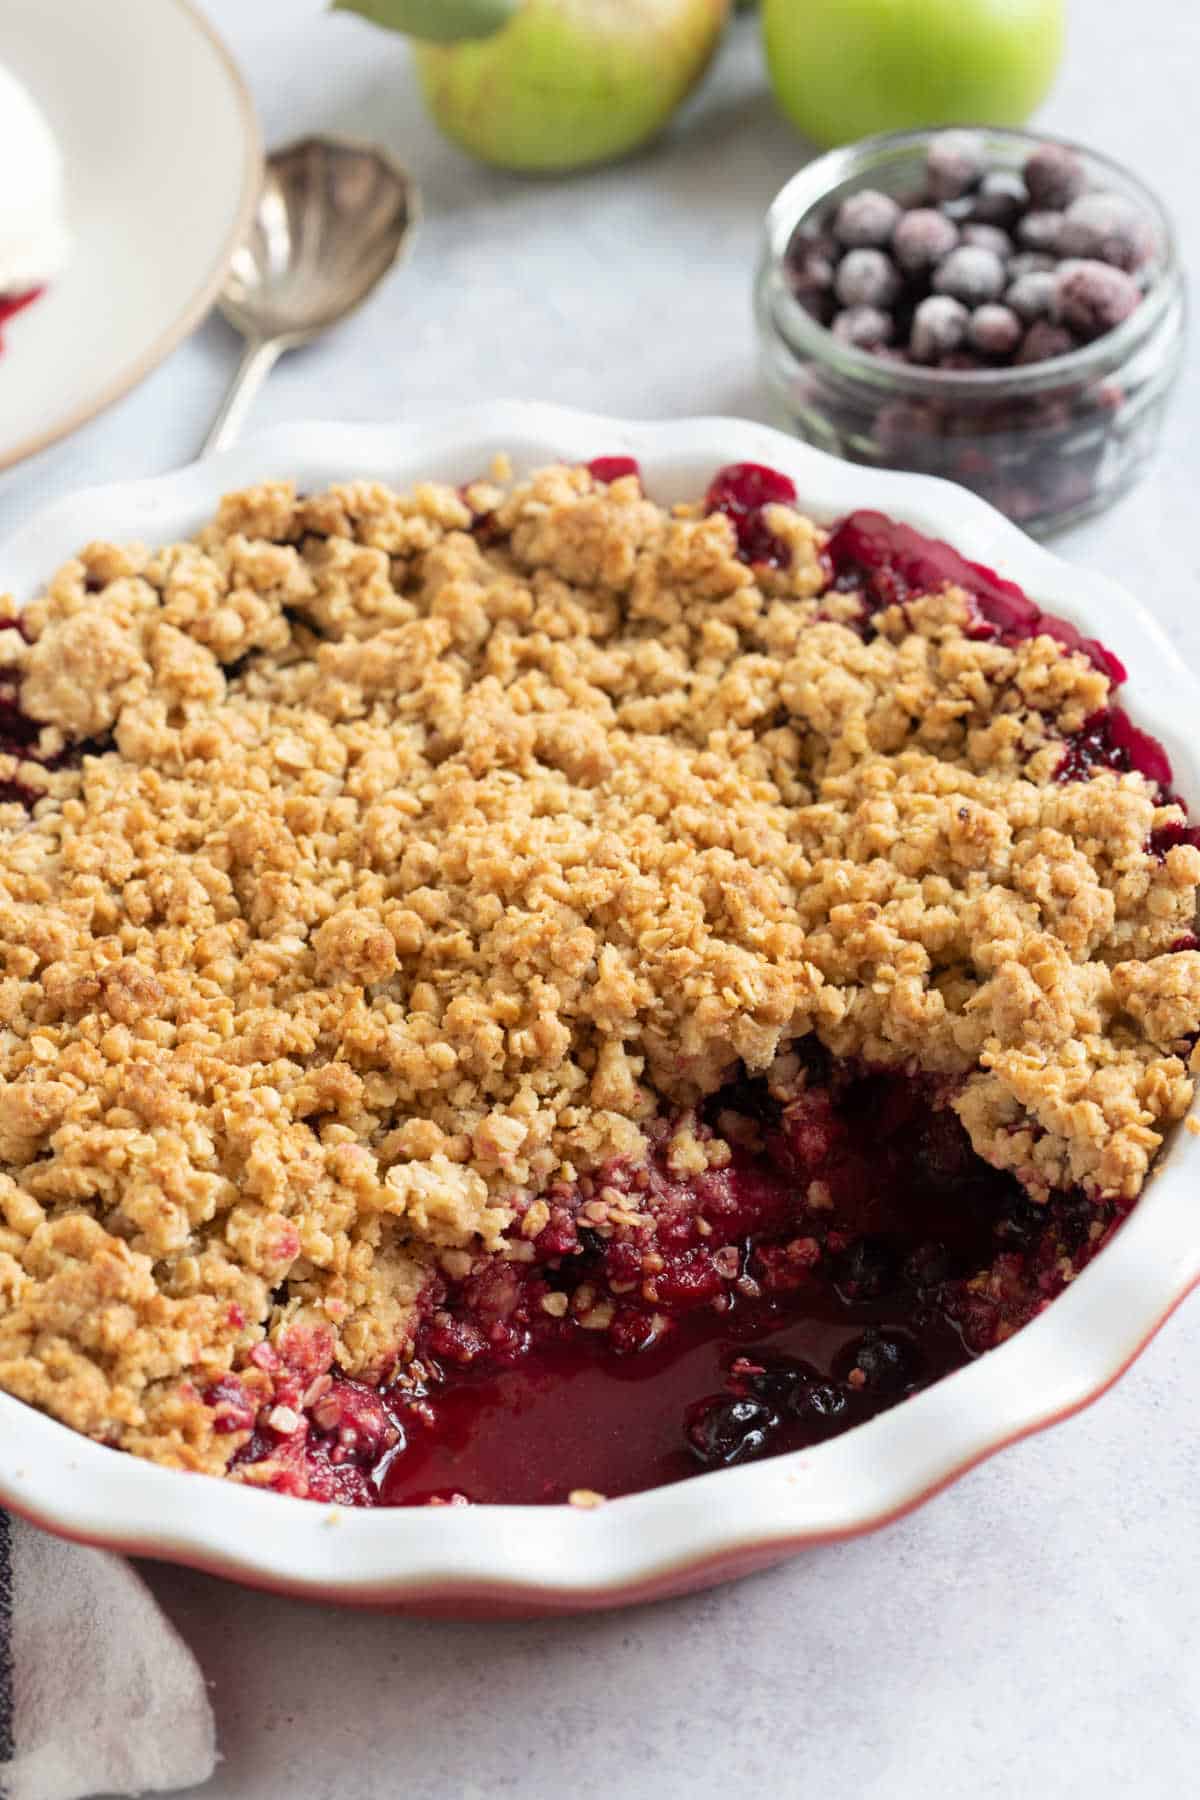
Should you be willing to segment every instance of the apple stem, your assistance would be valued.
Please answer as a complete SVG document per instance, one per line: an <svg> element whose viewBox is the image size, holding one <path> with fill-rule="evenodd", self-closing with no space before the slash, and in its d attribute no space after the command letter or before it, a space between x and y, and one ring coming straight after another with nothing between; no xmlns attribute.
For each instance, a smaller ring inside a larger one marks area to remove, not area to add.
<svg viewBox="0 0 1200 1800"><path fill-rule="evenodd" d="M447 43L488 37L499 31L518 11L523 0L332 0L333 9L354 12L378 25L425 41Z"/></svg>

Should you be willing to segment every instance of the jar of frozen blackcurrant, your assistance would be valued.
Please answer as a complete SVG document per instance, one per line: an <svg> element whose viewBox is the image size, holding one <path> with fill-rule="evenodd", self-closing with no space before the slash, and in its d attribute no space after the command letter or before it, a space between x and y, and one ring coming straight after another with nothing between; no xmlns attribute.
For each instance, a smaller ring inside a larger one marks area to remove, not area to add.
<svg viewBox="0 0 1200 1800"><path fill-rule="evenodd" d="M1038 134L992 129L888 133L833 152L805 167L783 188L768 212L755 298L764 374L790 428L806 440L852 462L943 476L971 488L1036 536L1048 534L1107 505L1138 478L1158 440L1167 400L1181 361L1185 329L1184 288L1173 233L1162 206L1133 174L1092 151Z"/></svg>

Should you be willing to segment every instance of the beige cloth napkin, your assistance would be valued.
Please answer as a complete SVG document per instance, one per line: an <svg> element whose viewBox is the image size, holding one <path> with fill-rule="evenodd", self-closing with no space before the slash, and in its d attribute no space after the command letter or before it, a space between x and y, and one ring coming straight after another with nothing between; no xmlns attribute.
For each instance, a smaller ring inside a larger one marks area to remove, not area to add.
<svg viewBox="0 0 1200 1800"><path fill-rule="evenodd" d="M204 1680L196 1661L128 1563L117 1557L57 1540L0 1511L0 1800L83 1800L84 1796L160 1793L207 1781L216 1765L215 1727Z"/></svg>

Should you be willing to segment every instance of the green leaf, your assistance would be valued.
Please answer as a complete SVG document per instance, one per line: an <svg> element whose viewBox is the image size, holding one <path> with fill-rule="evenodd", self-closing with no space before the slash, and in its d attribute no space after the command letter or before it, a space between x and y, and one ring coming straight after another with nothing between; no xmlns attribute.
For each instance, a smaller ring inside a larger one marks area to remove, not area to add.
<svg viewBox="0 0 1200 1800"><path fill-rule="evenodd" d="M519 9L523 0L332 0L333 10L351 11L379 25L426 41L446 43L469 39L485 38L499 31Z"/></svg>

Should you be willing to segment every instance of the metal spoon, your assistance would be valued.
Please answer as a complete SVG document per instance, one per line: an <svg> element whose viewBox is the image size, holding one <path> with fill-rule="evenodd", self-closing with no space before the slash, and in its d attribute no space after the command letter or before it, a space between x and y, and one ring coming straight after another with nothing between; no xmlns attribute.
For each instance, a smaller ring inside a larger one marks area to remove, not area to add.
<svg viewBox="0 0 1200 1800"><path fill-rule="evenodd" d="M238 434L262 383L281 353L308 343L358 308L401 255L419 216L419 196L408 175L380 149L331 138L309 137L268 156L256 216L247 241L235 253L218 304L226 319L247 340L241 362L203 448L203 455L228 447Z"/></svg>

